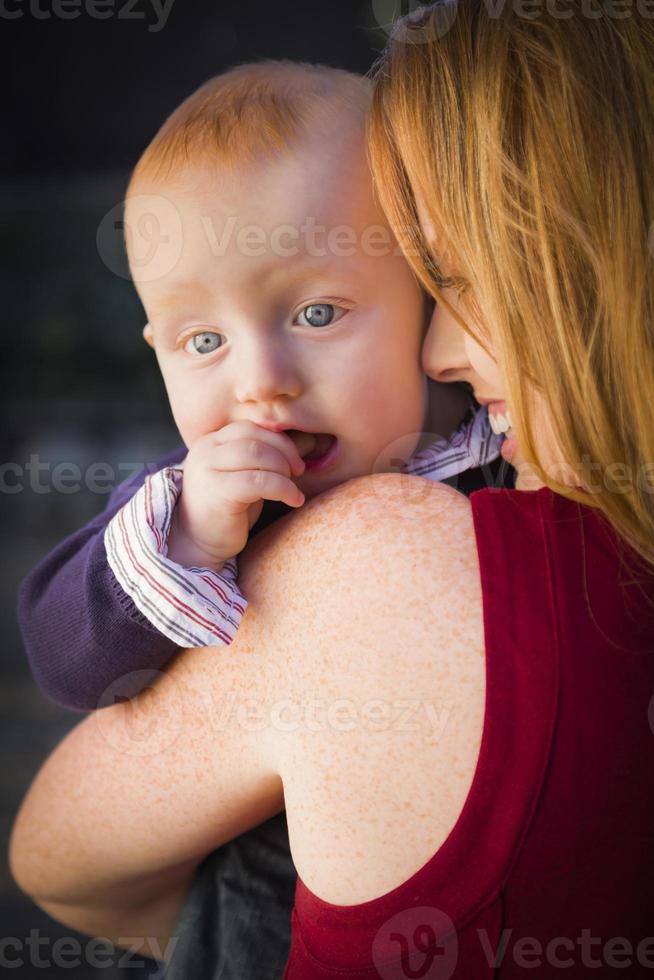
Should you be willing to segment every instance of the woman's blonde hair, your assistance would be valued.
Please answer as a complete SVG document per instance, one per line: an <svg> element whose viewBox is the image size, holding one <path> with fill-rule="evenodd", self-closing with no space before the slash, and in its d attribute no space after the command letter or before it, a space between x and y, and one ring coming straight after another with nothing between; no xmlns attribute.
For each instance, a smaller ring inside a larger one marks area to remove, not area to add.
<svg viewBox="0 0 654 980"><path fill-rule="evenodd" d="M462 326L484 345L490 337L505 378L522 449L542 481L558 493L599 510L646 561L654 562L654 22L631 10L616 20L595 0L560 0L524 17L517 1L500 7L483 0L443 0L400 22L372 74L375 85L369 128L371 164L380 200L418 278L432 295L457 315L440 290L446 286L469 286L458 304L483 331L479 334L457 316ZM543 471L529 411L528 385L539 387L565 460L583 478L575 489ZM437 245L430 248L420 230L416 202L437 233ZM446 254L448 269L439 268Z"/></svg>

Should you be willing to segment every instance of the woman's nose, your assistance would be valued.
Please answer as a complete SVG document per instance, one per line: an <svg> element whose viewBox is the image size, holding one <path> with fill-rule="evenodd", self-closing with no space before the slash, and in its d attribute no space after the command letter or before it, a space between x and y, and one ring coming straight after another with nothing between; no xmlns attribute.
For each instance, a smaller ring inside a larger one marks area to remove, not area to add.
<svg viewBox="0 0 654 980"><path fill-rule="evenodd" d="M444 381L466 380L470 367L465 344L465 333L456 320L444 306L436 304L422 349L422 364L424 372L436 381Z"/></svg>
<svg viewBox="0 0 654 980"><path fill-rule="evenodd" d="M283 396L298 397L303 390L303 385L296 365L288 350L282 345L276 345L269 341L259 345L251 345L245 350L238 366L235 384L235 397L240 402L269 402Z"/></svg>

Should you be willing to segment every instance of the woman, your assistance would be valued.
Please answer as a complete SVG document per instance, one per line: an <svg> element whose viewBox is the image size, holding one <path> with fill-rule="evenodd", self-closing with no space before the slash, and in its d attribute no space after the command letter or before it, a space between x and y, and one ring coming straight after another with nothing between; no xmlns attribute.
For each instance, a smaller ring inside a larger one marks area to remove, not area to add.
<svg viewBox="0 0 654 980"><path fill-rule="evenodd" d="M444 2L401 24L377 73L370 151L382 201L418 275L438 301L424 349L424 368L439 381L463 381L513 424L503 452L518 470L515 490L482 489L467 498L446 486L409 483L394 475L366 477L330 491L257 537L243 559L240 575L251 607L227 659L203 650L182 653L145 697L89 717L68 736L40 771L14 827L12 865L17 878L46 910L77 928L114 937L139 936L143 952L164 951L197 865L212 849L286 808L292 853L299 874L287 978L368 977L515 977L538 965L540 976L585 975L603 965L640 977L652 964L654 752L654 428L647 393L654 391L654 285L647 239L654 212L650 167L654 154L654 25L634 10L627 19L571 2L533 17L471 1L458 7Z"/></svg>

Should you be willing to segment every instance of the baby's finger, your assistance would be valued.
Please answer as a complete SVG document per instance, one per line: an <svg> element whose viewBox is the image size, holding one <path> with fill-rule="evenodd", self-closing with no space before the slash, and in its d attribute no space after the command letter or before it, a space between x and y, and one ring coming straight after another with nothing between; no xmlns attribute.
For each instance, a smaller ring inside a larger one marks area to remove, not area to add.
<svg viewBox="0 0 654 980"><path fill-rule="evenodd" d="M225 472L222 476L220 488L221 498L229 505L249 505L260 500L274 500L283 502L292 507L299 507L305 502L304 494L291 480L276 473L265 470L245 470L237 472Z"/></svg>
<svg viewBox="0 0 654 980"><path fill-rule="evenodd" d="M299 448L286 432L276 433L247 420L243 420L231 423L211 435L213 445L219 445L234 441L238 441L250 437L266 443L282 452L286 457L292 472L298 475L304 471L305 466L302 460L301 452L308 452L315 443L314 438L307 433Z"/></svg>
<svg viewBox="0 0 654 980"><path fill-rule="evenodd" d="M213 471L226 472L233 472L245 470L267 470L288 477L294 475L292 467L286 454L266 441L252 438L248 438L224 443L216 447L210 457L210 466Z"/></svg>
<svg viewBox="0 0 654 980"><path fill-rule="evenodd" d="M287 436L291 439L300 458L304 461L304 457L315 450L317 442L316 436L312 434L297 430L293 430L291 435Z"/></svg>

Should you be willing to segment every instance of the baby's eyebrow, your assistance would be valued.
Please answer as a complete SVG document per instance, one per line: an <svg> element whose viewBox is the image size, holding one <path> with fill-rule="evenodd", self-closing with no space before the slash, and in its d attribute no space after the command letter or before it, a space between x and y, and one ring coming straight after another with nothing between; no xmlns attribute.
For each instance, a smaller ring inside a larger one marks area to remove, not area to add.
<svg viewBox="0 0 654 980"><path fill-rule="evenodd" d="M283 279L284 286L293 285L297 282L310 276L325 277L343 269L344 261L333 255L318 257L307 255L293 257L293 264L289 269L289 262L276 259L266 267L260 268L253 272L252 279L261 287L274 282L277 279ZM183 305L192 294L195 299L199 290L209 299L205 285L198 279L185 279L169 287L166 293L156 299L150 308L150 320L162 320L172 315L173 308Z"/></svg>
<svg viewBox="0 0 654 980"><path fill-rule="evenodd" d="M285 258L281 256L272 258L270 262L253 271L253 279L259 283L273 282L277 279L283 279L285 284L292 284L312 276L328 276L343 270L345 263L352 263L353 257L344 258L328 253L323 256L317 256L305 253L299 255Z"/></svg>
<svg viewBox="0 0 654 980"><path fill-rule="evenodd" d="M186 298L185 294L190 293L195 293L199 290L205 291L205 288L200 280L196 279L187 279L181 281L170 288L169 291L155 301L151 308L151 315L159 317L163 312L173 306L181 304Z"/></svg>

